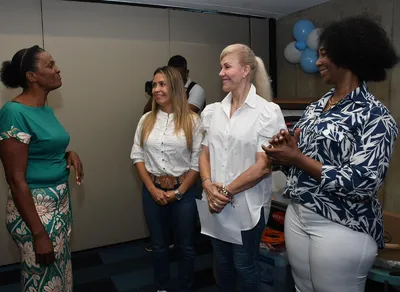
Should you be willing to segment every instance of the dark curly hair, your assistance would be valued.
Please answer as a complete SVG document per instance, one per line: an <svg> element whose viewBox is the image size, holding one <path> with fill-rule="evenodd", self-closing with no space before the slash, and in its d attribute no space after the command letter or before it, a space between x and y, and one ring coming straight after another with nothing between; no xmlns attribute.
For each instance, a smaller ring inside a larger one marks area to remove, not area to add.
<svg viewBox="0 0 400 292"><path fill-rule="evenodd" d="M362 81L382 81L386 79L387 71L395 66L398 62L399 58L395 50L384 29L375 21L365 16L356 16L333 22L323 30L319 38L320 45L326 50L326 54L336 66L350 70Z"/></svg>
<svg viewBox="0 0 400 292"><path fill-rule="evenodd" d="M16 88L21 87L25 89L28 85L26 77L26 72L30 71L35 73L37 69L37 54L45 50L36 45L29 48L25 48L18 51L13 57L11 61L3 61L0 71L0 78L2 82L6 87L11 88Z"/></svg>

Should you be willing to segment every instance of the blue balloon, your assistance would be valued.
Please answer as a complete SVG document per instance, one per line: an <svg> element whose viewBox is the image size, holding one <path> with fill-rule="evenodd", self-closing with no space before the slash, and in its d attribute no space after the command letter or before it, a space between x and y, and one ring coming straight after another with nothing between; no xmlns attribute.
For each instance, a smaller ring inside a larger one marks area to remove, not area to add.
<svg viewBox="0 0 400 292"><path fill-rule="evenodd" d="M307 73L314 73L318 72L318 69L316 65L318 58L317 52L309 48L306 48L303 52L300 59L300 64L302 69Z"/></svg>
<svg viewBox="0 0 400 292"><path fill-rule="evenodd" d="M307 43L303 41L299 41L295 43L295 45L296 49L300 51L304 51L307 47Z"/></svg>
<svg viewBox="0 0 400 292"><path fill-rule="evenodd" d="M306 42L308 36L315 28L312 22L308 20L299 20L294 26L293 31L293 35L296 40Z"/></svg>

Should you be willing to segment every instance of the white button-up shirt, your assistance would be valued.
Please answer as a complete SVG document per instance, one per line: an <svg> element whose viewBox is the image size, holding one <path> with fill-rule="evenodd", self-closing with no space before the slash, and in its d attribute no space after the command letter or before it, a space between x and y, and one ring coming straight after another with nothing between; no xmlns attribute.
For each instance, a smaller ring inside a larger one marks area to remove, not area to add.
<svg viewBox="0 0 400 292"><path fill-rule="evenodd" d="M202 134L200 129L201 123L197 115L193 114L193 136L192 151L187 148L186 138L182 129L178 134L175 133L174 114L168 114L160 110L157 112L157 119L154 126L148 138L144 143L143 147L140 146L140 140L143 120L149 113L143 115L138 124L136 131L133 145L130 156L134 164L143 161L148 172L156 176L167 175L178 177L191 169L199 172L198 163L199 156L201 149Z"/></svg>
<svg viewBox="0 0 400 292"><path fill-rule="evenodd" d="M257 152L263 152L261 145L268 145L268 141L283 128L286 129L285 121L279 106L273 102L269 102L256 94L256 88L252 85L244 104L230 117L232 97L231 92L219 103L214 103L207 106L202 113L202 123L205 136L202 144L209 147L211 170L211 178L213 182L219 182L228 185L249 168L255 164ZM227 219L240 230L250 230L257 224L260 219L261 206L265 206L265 217L268 218L272 189L272 178L268 176L252 188L235 195L235 209L229 204L217 215L223 226ZM202 200L206 200L205 193Z"/></svg>

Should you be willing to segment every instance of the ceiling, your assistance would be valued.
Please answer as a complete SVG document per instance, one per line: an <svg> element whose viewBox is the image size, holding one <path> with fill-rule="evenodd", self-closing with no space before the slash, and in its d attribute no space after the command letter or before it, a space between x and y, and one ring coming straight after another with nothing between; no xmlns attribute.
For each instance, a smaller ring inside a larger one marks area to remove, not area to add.
<svg viewBox="0 0 400 292"><path fill-rule="evenodd" d="M288 14L315 6L329 1L331 0L143 0L139 1L133 0L103 0L103 2L112 2L127 3L149 5L154 5L168 7L182 8L198 10L211 13L216 12L232 13L237 14L263 17L270 18L279 18Z"/></svg>

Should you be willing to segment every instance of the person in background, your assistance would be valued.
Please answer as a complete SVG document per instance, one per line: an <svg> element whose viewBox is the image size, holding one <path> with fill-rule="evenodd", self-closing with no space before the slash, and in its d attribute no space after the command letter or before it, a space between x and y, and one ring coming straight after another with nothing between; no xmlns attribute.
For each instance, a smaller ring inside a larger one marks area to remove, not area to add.
<svg viewBox="0 0 400 292"><path fill-rule="evenodd" d="M153 250L152 254L154 267L154 275L159 291L170 291L171 287L170 280L169 257L170 229L173 231L175 245L179 252L179 292L190 291L194 275L195 253L194 244L196 225L197 208L195 200L196 190L195 182L198 176L198 160L201 147L202 134L200 130L201 122L199 116L191 111L186 97L182 79L178 71L171 67L167 66L157 69L154 74L152 94L154 98L151 111L143 115L138 124L130 157L133 161L139 176L143 183L143 210L150 233Z"/></svg>
<svg viewBox="0 0 400 292"><path fill-rule="evenodd" d="M152 99L152 94L147 92L147 84L151 82L149 81L147 81L146 84L146 96L148 99L148 100L143 109L143 114L144 114L151 111L153 98Z"/></svg>
<svg viewBox="0 0 400 292"><path fill-rule="evenodd" d="M378 191L382 185L388 169L398 131L398 126L387 108L368 90L367 81L384 81L387 76L387 71L395 66L399 59L384 29L374 21L365 17L358 16L344 19L330 24L322 33L320 37L319 58L316 64L325 83L330 84L334 87L318 101L310 104L296 125L293 138L286 130L280 131L270 142L270 146L265 147L265 151L273 163L285 167L288 176L286 189L284 195L292 200L286 213L285 224L285 238L288 255L297 291L306 292L345 292L364 291L368 272L374 263L378 248L384 248L384 238L382 210L378 197Z"/></svg>
<svg viewBox="0 0 400 292"><path fill-rule="evenodd" d="M206 104L206 101L204 89L198 84L189 78L189 71L187 68L187 62L185 58L179 55L174 55L176 56L171 57L167 65L173 67L178 70L181 75L183 79L184 87L186 91L186 95L191 110L196 113L200 115ZM143 114L147 113L147 112L151 111L152 103L152 97L150 96L148 101L144 108Z"/></svg>
<svg viewBox="0 0 400 292"><path fill-rule="evenodd" d="M189 71L187 68L187 62L185 58L179 55L174 55L176 56L171 57L167 65L176 68L180 73L183 79L184 87L185 87L189 105L191 110L196 113L200 115L202 111L206 105L206 101L204 89L200 85L193 81L189 77Z"/></svg>
<svg viewBox="0 0 400 292"><path fill-rule="evenodd" d="M223 231L219 234L214 234L211 239L216 263L217 282L221 292L229 292L236 291L236 274L240 278L242 292L255 292L260 291L260 276L257 267L257 260L261 238L270 209L272 186L270 163L261 146L268 143L276 131L285 126L283 115L278 105L272 102L272 95L269 79L262 60L247 46L242 44L233 44L223 50L220 57L221 65L221 70L219 74L222 80L222 89L229 94L220 102L208 105L202 113L202 126L204 133L203 147L200 156L200 172L204 190L203 200L207 200L210 211L215 213ZM231 243L221 239L231 231L241 235L242 244ZM226 221L230 223L230 231L226 227ZM206 223L201 221L203 227L207 228Z"/></svg>
<svg viewBox="0 0 400 292"><path fill-rule="evenodd" d="M72 291L71 256L69 242L72 220L68 179L71 167L75 168L77 184L81 184L83 180L83 167L78 155L72 151L66 151L70 138L68 134L55 116L52 109L46 105L48 93L62 86L60 71L51 55L38 46L18 50L11 60L3 62L1 70L1 81L8 88L23 88L22 92L11 101L4 104L0 111L0 156L10 189L7 200L6 222L7 228L20 251L21 257L21 291L29 292L36 291Z"/></svg>

